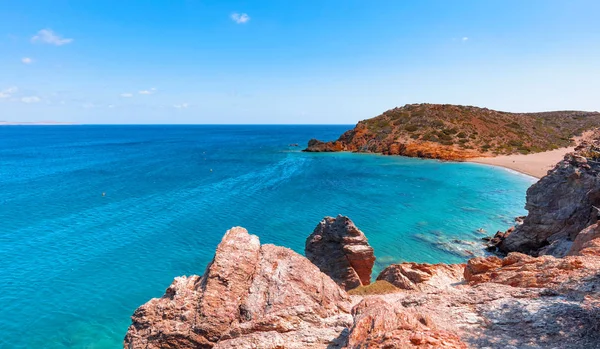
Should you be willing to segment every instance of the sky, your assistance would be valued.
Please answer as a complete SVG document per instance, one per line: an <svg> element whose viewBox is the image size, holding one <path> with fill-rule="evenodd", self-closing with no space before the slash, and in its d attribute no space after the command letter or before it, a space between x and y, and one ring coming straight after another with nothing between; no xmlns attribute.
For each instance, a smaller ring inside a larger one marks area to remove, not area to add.
<svg viewBox="0 0 600 349"><path fill-rule="evenodd" d="M98 124L176 123L191 124L352 124L400 105L415 103L442 103L471 105L512 112L560 110L600 110L600 0L362 0L261 0L249 1L215 0L124 1L104 0L0 0L0 121L33 121L48 120Z"/></svg>

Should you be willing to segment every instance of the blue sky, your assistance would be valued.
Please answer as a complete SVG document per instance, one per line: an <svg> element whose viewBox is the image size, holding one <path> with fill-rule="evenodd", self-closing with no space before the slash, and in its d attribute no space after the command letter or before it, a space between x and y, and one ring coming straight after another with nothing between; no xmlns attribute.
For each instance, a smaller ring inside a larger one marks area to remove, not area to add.
<svg viewBox="0 0 600 349"><path fill-rule="evenodd" d="M50 120L89 123L339 123L350 124L407 103L445 103L473 105L508 111L538 111L564 109L600 110L600 0L576 0L384 1L322 0L186 1L7 0L0 2L0 120L19 121Z"/></svg>

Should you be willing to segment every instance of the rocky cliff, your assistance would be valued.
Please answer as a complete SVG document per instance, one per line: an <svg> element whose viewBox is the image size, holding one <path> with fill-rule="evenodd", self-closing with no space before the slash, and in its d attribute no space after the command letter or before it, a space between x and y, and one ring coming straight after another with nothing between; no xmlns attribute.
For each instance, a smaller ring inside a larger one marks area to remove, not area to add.
<svg viewBox="0 0 600 349"><path fill-rule="evenodd" d="M563 161L559 162L550 172L527 190L526 207L528 213L523 222L503 237L498 245L503 252L511 252L516 251L536 255L553 255L559 257L565 256L579 233L589 226L597 222L600 211L600 141L595 140L584 142L576 148L574 153L567 154Z"/></svg>
<svg viewBox="0 0 600 349"><path fill-rule="evenodd" d="M600 112L562 111L538 113L510 113L469 106L425 104L410 104L389 110L373 118L361 121L353 129L346 132L333 142L324 142L314 139L310 140L305 151L312 152L331 152L338 151L369 152L393 155L451 160L460 160L485 155L489 155L521 153L525 154L550 150L571 145L573 137L600 124Z"/></svg>
<svg viewBox="0 0 600 349"><path fill-rule="evenodd" d="M383 282L395 285L385 291L352 296L307 259L288 249L271 245L261 245L258 238L238 227L228 231L219 245L214 258L202 276L177 277L161 298L153 299L136 310L124 342L124 348L351 348L591 348L600 347L600 258L600 240L595 230L588 231L572 255L562 258L550 256L534 257L512 252L505 258L492 257L471 259L466 265L436 265L409 263L392 265L380 274L375 284L363 288L367 289Z"/></svg>

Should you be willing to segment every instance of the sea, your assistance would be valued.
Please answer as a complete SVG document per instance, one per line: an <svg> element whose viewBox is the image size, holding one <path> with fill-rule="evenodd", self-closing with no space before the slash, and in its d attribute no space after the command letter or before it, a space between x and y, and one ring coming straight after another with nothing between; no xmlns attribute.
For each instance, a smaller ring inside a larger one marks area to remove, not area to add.
<svg viewBox="0 0 600 349"><path fill-rule="evenodd" d="M515 217L523 215L526 189L534 182L533 178L491 166L368 154L302 152L309 139L333 140L353 125L129 125L76 125L68 126L0 126L0 291L0 348L120 348L134 310L153 297L160 297L176 276L203 273L224 233L233 226L243 226L263 242L289 247L302 255L306 238L324 216L349 215L368 238L376 254L375 273L390 264L404 261L458 263L483 253L481 238L512 226Z"/></svg>

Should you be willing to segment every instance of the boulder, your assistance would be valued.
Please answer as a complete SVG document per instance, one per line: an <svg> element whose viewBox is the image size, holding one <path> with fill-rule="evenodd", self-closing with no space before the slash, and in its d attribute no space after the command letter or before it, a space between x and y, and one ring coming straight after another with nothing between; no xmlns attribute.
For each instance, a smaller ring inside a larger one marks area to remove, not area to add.
<svg viewBox="0 0 600 349"><path fill-rule="evenodd" d="M339 215L335 218L327 216L320 222L305 242L305 256L324 273L328 275L339 285L346 290L370 284L372 270L375 260L373 249L369 244L365 235L354 224L348 217Z"/></svg>
<svg viewBox="0 0 600 349"><path fill-rule="evenodd" d="M285 348L307 348L340 347L346 340L341 334L345 328L351 325L351 304L347 293L305 258L289 249L270 245L260 245L258 237L251 235L243 228L235 227L227 232L218 247L215 256L203 276L177 277L161 298L151 300L136 310L124 341L124 348L132 349L137 348L151 349L166 348L180 349L195 348L256 348L259 342L261 348L278 348L285 344Z"/></svg>

